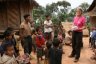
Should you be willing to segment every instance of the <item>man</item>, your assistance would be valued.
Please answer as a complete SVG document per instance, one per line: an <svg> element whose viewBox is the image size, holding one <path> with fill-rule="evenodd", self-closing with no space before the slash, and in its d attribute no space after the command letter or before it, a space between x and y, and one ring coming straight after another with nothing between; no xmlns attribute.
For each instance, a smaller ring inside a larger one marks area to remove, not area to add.
<svg viewBox="0 0 96 64"><path fill-rule="evenodd" d="M32 50L32 44L31 31L31 25L30 24L31 18L29 14L28 14L24 15L24 17L25 21L22 22L20 26L20 34L22 43L21 44L23 45L24 49L24 53L30 54Z"/></svg>
<svg viewBox="0 0 96 64"><path fill-rule="evenodd" d="M46 19L44 22L44 31L46 39L47 40L52 40L52 34L53 30L52 27L53 29L53 24L51 20L49 14L48 16L47 14Z"/></svg>

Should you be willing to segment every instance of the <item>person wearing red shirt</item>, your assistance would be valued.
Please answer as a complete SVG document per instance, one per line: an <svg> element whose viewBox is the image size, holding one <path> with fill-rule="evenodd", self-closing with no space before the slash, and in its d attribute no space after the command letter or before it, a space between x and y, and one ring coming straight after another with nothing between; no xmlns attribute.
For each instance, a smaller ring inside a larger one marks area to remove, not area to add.
<svg viewBox="0 0 96 64"><path fill-rule="evenodd" d="M37 52L37 63L41 63L40 62L39 58L40 59L42 60L43 59L42 56L44 55L44 51L43 51L45 43L45 40L42 34L42 32L40 28L39 27L36 29L37 33L36 40Z"/></svg>

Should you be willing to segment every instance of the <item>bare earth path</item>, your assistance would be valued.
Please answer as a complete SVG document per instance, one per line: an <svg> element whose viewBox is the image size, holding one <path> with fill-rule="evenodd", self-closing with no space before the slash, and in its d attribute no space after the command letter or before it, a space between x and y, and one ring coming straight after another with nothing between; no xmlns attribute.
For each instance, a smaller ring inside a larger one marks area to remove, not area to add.
<svg viewBox="0 0 96 64"><path fill-rule="evenodd" d="M96 64L96 61L91 60L90 58L92 55L93 54L90 48L89 49L88 41L88 37L84 37L83 41L84 39L83 43L84 41L84 47L81 52L81 57L79 61L80 62L74 63L73 60L74 62L74 58L68 58L68 55L70 55L72 48L68 46L65 46L64 48L65 54L63 55L62 64Z"/></svg>
<svg viewBox="0 0 96 64"><path fill-rule="evenodd" d="M81 57L78 63L74 63L73 60L74 62L74 58L68 58L69 54L70 55L72 48L69 46L64 46L64 49L65 53L62 58L62 64L96 64L96 61L91 60L90 58L92 55L93 54L91 49L89 48L88 41L88 37L84 37L83 41L84 39L84 47L81 52ZM36 55L32 54L33 57L35 57L35 59L32 59L31 63L32 61L32 64L37 64L36 61ZM21 45L20 48L21 49L20 53L23 54L22 50L23 52ZM41 64L45 64L43 62L43 60Z"/></svg>
<svg viewBox="0 0 96 64"><path fill-rule="evenodd" d="M84 47L81 52L81 57L79 61L80 62L74 63L73 60L74 62L74 58L68 58L69 54L70 55L72 48L69 46L64 46L64 49L65 53L62 58L62 64L96 64L96 61L91 60L90 58L92 55L93 54L91 49L89 48L88 41L88 37L85 37L83 38L84 42L83 40L84 44ZM36 62L36 58L31 61L32 63L33 64L38 64ZM33 57L36 57L34 56L36 55L32 54ZM43 62L43 60L41 64L45 64Z"/></svg>

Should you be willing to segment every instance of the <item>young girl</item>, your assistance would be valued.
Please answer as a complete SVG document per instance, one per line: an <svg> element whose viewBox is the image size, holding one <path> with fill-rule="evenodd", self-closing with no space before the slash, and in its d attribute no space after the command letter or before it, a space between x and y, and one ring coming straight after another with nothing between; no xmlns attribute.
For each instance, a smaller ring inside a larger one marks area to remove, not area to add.
<svg viewBox="0 0 96 64"><path fill-rule="evenodd" d="M57 37L60 42L59 45L59 47L62 51L64 55L65 53L63 50L63 44L64 46L63 41L64 37L63 39L63 34L60 30L58 33L58 36Z"/></svg>
<svg viewBox="0 0 96 64"><path fill-rule="evenodd" d="M60 30L58 33L58 37L57 37L60 42L63 43L63 39L62 32Z"/></svg>
<svg viewBox="0 0 96 64"><path fill-rule="evenodd" d="M14 55L14 48L13 44L9 43L7 43L4 45L5 51L2 57L1 58L1 63L0 64L17 64L17 63L16 59Z"/></svg>
<svg viewBox="0 0 96 64"><path fill-rule="evenodd" d="M42 57L44 53L43 50L45 44L45 40L43 36L40 28L38 28L36 29L37 33L36 40L37 52L37 62L40 63L40 59L39 61L40 58L42 61L43 58Z"/></svg>

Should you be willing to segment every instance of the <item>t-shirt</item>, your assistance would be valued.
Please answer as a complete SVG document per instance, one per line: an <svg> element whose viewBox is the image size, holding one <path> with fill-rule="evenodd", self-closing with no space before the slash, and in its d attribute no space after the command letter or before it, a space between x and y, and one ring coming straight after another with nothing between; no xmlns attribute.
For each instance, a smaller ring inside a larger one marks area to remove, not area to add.
<svg viewBox="0 0 96 64"><path fill-rule="evenodd" d="M23 28L24 29L23 33L22 33L24 37L31 35L31 24L30 23L26 24L25 21L21 23L20 28Z"/></svg>
<svg viewBox="0 0 96 64"><path fill-rule="evenodd" d="M53 47L49 49L49 56L48 54L49 58L49 62L51 63L48 64L62 64L62 50L58 48L59 49L57 49Z"/></svg>
<svg viewBox="0 0 96 64"><path fill-rule="evenodd" d="M49 32L47 33L52 32L52 28L51 27L47 28L46 29L45 25L50 26L52 25L52 21L51 20L47 21L48 20L44 21L44 30L45 34L47 32Z"/></svg>
<svg viewBox="0 0 96 64"><path fill-rule="evenodd" d="M37 35L36 38L36 46L39 48L43 47L41 46L45 44L45 40L43 36L41 35Z"/></svg>
<svg viewBox="0 0 96 64"><path fill-rule="evenodd" d="M76 27L81 28L85 25L86 19L84 16L79 17L75 16L77 17L74 17L74 23L73 21L74 26L78 26ZM76 30L74 31L82 32L82 30Z"/></svg>
<svg viewBox="0 0 96 64"><path fill-rule="evenodd" d="M6 64L17 64L17 63L16 59L14 55L11 57L7 55L4 54L1 59L1 63Z"/></svg>

